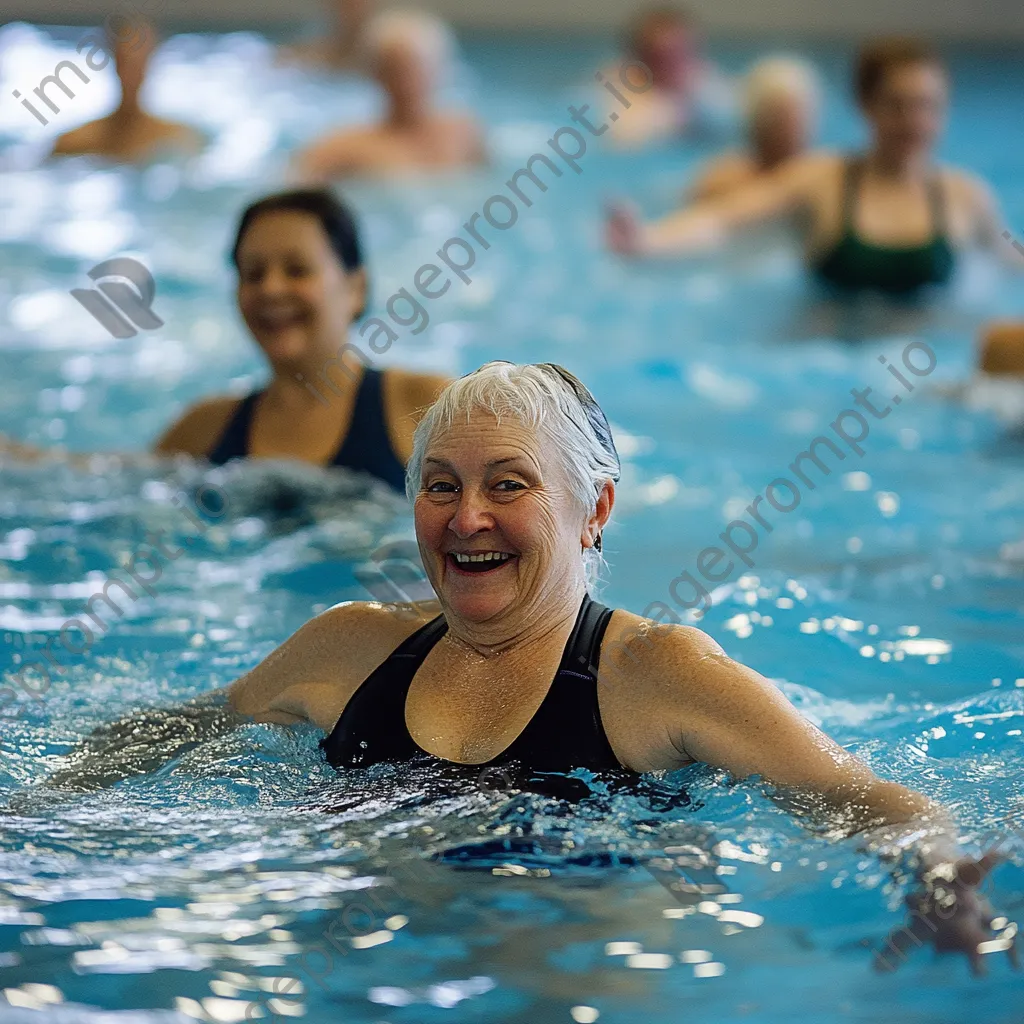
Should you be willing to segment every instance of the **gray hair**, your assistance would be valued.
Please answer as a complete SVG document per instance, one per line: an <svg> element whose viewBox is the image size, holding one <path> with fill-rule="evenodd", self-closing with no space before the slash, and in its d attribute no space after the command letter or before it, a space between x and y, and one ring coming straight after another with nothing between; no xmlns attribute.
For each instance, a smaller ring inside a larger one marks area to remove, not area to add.
<svg viewBox="0 0 1024 1024"><path fill-rule="evenodd" d="M819 109L821 88L818 74L813 65L799 57L775 56L761 60L748 72L744 84L744 106L748 123L755 121L765 105L780 99L795 99L802 103L812 116L816 117Z"/></svg>
<svg viewBox="0 0 1024 1024"><path fill-rule="evenodd" d="M455 39L448 25L435 15L415 9L389 9L374 17L365 28L361 40L364 53L373 64L386 48L397 45L405 45L415 51L427 64L435 76L441 73L454 59L456 51Z"/></svg>
<svg viewBox="0 0 1024 1024"><path fill-rule="evenodd" d="M495 360L448 385L417 426L406 478L406 492L412 502L420 488L422 466L427 446L438 431L449 428L459 417L468 420L473 410L488 410L499 422L506 417L542 432L559 460L578 506L589 517L606 482L618 482L621 466L606 417L590 391L573 375L555 364L517 364ZM584 550L583 559L588 584L595 581L601 560L600 547Z"/></svg>

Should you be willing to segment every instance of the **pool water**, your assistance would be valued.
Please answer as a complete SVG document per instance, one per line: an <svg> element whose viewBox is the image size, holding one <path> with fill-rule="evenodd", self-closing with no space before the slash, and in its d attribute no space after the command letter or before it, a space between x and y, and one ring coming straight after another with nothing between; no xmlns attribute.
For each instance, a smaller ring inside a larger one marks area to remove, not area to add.
<svg viewBox="0 0 1024 1024"><path fill-rule="evenodd" d="M412 533L405 503L368 481L291 465L237 466L216 470L102 457L86 468L0 464L2 685L22 670L153 535L180 549L93 639L71 626L48 688L39 672L3 713L0 749L0 1022L165 1022L306 1019L315 1022L650 1022L913 1021L917 1024L1020 1024L1024 985L996 955L985 981L972 980L965 963L913 951L893 976L871 971L871 951L900 920L899 897L876 862L854 847L807 835L752 784L732 784L707 768L683 772L636 793L596 792L576 807L538 795L509 795L501 780L382 768L338 778L322 761L314 731L251 726L199 745L168 766L91 795L33 789L92 728L141 707L169 707L232 682L320 609L388 588L381 551ZM958 814L968 846L1000 842L1009 859L993 874L992 899L1011 918L1024 904L1024 675L1024 449L1009 419L945 395L943 388L970 375L976 326L986 317L1024 314L1021 280L971 262L948 301L929 310L836 309L805 286L793 247L768 234L728 257L654 267L627 266L602 251L600 207L608 196L634 196L651 215L669 209L694 166L714 149L712 140L632 157L592 146L577 175L564 174L477 263L475 280L434 303L426 331L404 334L382 361L462 373L491 358L560 361L590 384L611 417L626 465L613 525L606 533L604 601L639 612L668 597L670 584L851 403L850 388L894 386L877 357L895 362L913 337L930 344L937 367L790 515L775 514L744 574L723 584L702 624L731 654L776 681L803 712L883 774L944 801ZM138 452L196 396L252 387L264 372L233 308L225 252L241 204L281 180L287 151L336 119L372 115L377 100L365 86L273 67L265 39L240 34L175 37L155 65L150 103L160 114L198 120L213 144L200 161L127 172L81 160L30 170L45 131L13 103L0 114L5 164L0 191L0 432L84 452ZM487 122L493 167L446 183L355 184L345 190L365 219L378 309L559 125L612 51L604 41L471 37L451 96L472 101ZM1024 67L1008 54L957 54L954 111L943 155L992 180L1011 224L1024 228L1024 151L1018 114ZM97 261L132 254L154 270L162 328L117 342L69 296ZM76 38L12 24L0 32L6 95L71 56ZM843 100L847 52L814 50L828 87L822 140L855 147L859 128ZM102 112L114 86L98 76L53 123L56 131ZM722 63L739 71L754 49L721 46Z"/></svg>

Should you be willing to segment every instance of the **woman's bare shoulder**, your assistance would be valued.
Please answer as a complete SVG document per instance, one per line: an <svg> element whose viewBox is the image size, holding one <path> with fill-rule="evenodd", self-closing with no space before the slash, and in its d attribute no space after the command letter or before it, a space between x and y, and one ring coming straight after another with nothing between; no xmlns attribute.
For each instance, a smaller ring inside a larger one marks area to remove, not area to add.
<svg viewBox="0 0 1024 1024"><path fill-rule="evenodd" d="M236 396L218 396L195 403L173 424L166 431L154 445L155 453L164 455L185 454L199 459L208 455L226 428L231 417L237 410L242 400Z"/></svg>
<svg viewBox="0 0 1024 1024"><path fill-rule="evenodd" d="M711 636L698 628L680 623L667 606L659 606L671 612L670 620L647 618L621 609L614 611L602 644L600 670L602 679L619 680L633 685L638 681L653 682L657 679L673 679L688 675L699 662L708 657L725 657L722 648Z"/></svg>

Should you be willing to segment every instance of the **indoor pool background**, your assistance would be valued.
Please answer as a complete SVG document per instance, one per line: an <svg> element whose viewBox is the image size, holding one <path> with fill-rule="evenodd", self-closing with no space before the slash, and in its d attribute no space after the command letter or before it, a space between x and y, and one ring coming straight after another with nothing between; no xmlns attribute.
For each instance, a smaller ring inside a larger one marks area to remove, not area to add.
<svg viewBox="0 0 1024 1024"><path fill-rule="evenodd" d="M46 642L156 529L186 550L81 658L60 652L63 676L1 726L0 807L11 802L0 827L0 1022L259 1020L464 1022L875 1021L1008 1024L1024 1020L1021 977L992 955L988 980L971 980L965 963L915 951L893 976L874 974L869 954L901 916L880 867L853 846L812 839L751 785L726 786L714 772L694 771L661 784L671 794L595 797L570 813L555 803L389 771L340 779L321 763L314 733L251 726L199 747L160 771L90 796L32 791L91 728L141 706L170 705L231 682L318 610L384 587L372 556L386 540L411 536L409 510L377 487L307 468L242 466L204 476L227 494L228 510L202 532L170 501L204 481L202 469L99 461L94 470L0 464L2 670L5 675ZM600 250L602 201L631 195L651 214L668 208L711 142L627 157L592 145L579 176L565 174L478 263L475 281L433 305L429 329L397 341L386 360L462 373L490 358L561 361L592 386L613 421L626 465L613 527L606 533L606 601L642 612L851 400L850 387L887 386L879 354L896 359L911 335L929 339L938 368L792 516L775 516L748 576L722 590L703 624L730 653L775 680L806 714L885 775L942 799L958 813L969 844L1001 840L1010 859L994 873L993 900L1012 917L1024 909L1024 812L1021 731L1024 726L1024 443L1014 434L1013 395L999 409L948 398L941 387L969 377L976 326L986 316L1024 313L1022 285L981 264L969 267L948 305L924 315L829 309L804 287L794 253L770 237L729 258L655 267L627 266ZM238 34L174 38L154 69L152 108L202 124L214 145L196 164L126 172L79 161L30 170L42 130L13 102L0 107L5 166L0 178L0 432L86 452L140 451L189 400L258 381L262 369L233 309L225 248L242 203L281 182L286 151L338 118L375 109L369 89L272 67L266 41ZM452 87L486 118L494 167L454 182L346 188L364 218L378 303L400 286L549 136L613 52L607 44L544 39L468 39L465 68ZM1013 226L1024 232L1023 65L1009 55L964 53L955 57L956 98L944 156L990 178ZM154 270L162 329L114 342L68 294L98 260L131 252ZM13 24L0 33L4 94L47 73L78 39ZM860 136L843 94L848 53L812 51L828 82L823 141L851 147ZM104 110L114 85L97 77L54 122L61 131ZM716 878L729 889L715 901L669 885ZM754 49L719 48L728 69L743 69Z"/></svg>

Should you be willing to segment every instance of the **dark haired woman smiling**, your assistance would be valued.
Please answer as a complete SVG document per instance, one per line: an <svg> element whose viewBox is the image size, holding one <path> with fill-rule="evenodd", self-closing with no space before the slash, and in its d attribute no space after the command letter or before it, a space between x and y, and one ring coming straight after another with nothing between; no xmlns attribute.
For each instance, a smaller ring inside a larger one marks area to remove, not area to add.
<svg viewBox="0 0 1024 1024"><path fill-rule="evenodd" d="M249 207L242 215L232 256L238 272L238 306L246 324L270 364L273 378L265 388L244 398L221 396L197 403L161 437L155 450L163 454L182 453L220 463L239 458L286 458L369 473L398 490L404 489L404 466L411 454L413 433L421 410L429 406L447 381L441 377L392 369L370 370L359 350L348 342L349 327L365 312L368 286L356 224L350 210L327 190L301 190L270 196Z"/></svg>

